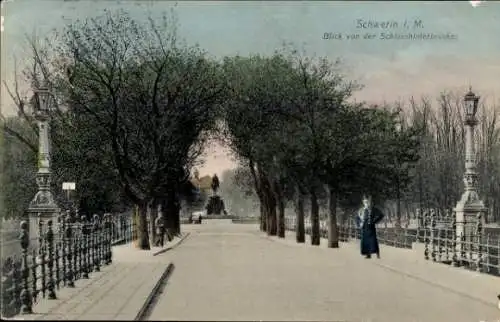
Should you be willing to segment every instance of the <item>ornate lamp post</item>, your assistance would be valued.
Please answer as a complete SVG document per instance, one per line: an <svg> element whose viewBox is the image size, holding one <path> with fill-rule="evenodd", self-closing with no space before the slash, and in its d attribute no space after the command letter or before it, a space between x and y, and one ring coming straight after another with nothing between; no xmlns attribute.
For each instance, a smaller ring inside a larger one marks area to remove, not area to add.
<svg viewBox="0 0 500 322"><path fill-rule="evenodd" d="M32 200L29 205L28 211L30 222L30 235L33 236L37 233L38 220L43 219L51 219L59 212L59 208L54 199L51 190L50 148L49 133L49 113L53 97L46 85L43 85L34 91L35 118L38 124L39 134L38 171L36 175L36 182L38 187L38 191Z"/></svg>
<svg viewBox="0 0 500 322"><path fill-rule="evenodd" d="M478 180L476 156L474 145L474 128L478 123L476 116L479 98L469 88L469 92L464 96L465 110L465 128L466 132L465 145L465 171L463 180L465 186L465 190L457 204L454 210L456 218L456 235L458 240L462 236L470 235L471 230L474 227L478 220L482 220L484 214L487 210L483 202L479 197L478 190Z"/></svg>

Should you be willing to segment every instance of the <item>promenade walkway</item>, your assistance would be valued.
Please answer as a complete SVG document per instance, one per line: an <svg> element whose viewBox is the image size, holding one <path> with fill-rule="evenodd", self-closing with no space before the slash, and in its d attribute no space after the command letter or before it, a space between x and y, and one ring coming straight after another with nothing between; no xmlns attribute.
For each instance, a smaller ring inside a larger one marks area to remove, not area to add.
<svg viewBox="0 0 500 322"><path fill-rule="evenodd" d="M56 300L50 300L42 299L34 305L33 310L35 314L15 316L15 320L103 320L107 321L118 320L134 321L144 305L146 300L171 263L167 252L179 245L189 235L185 234L180 238L175 238L163 248L154 247L149 251L139 251L131 243L113 247L113 264L106 266L102 266L100 272L93 272L90 279L81 279L75 282L75 288L62 288L58 291Z"/></svg>
<svg viewBox="0 0 500 322"><path fill-rule="evenodd" d="M500 312L496 306L496 293L500 288L500 279L431 263L423 263L408 251L382 247L382 259L367 260L359 255L356 245L344 244L341 249L331 249L295 244L292 234L286 239L270 238L261 233L255 225L237 225L226 222L205 221L203 225L190 225L183 229L190 231L190 237L169 256L176 265L176 269L150 316L149 320L201 320L224 321L232 320L361 321L451 321L500 321ZM468 294L457 284L464 284Z"/></svg>
<svg viewBox="0 0 500 322"><path fill-rule="evenodd" d="M79 283L75 289L65 289L58 292L59 300L44 301L35 306L36 315L19 316L23 319L134 320L169 265L173 263L176 267L159 293L144 318L148 320L200 320L223 321L235 320L298 321L437 321L441 322L500 321L500 311L496 306L496 295L500 289L500 280L496 277L471 272L425 261L413 251L382 246L382 258L367 260L360 256L356 244L342 244L341 249L327 249L325 241L318 247L296 243L291 233L284 239L266 236L253 224L233 224L229 221L207 220L200 225L186 225L182 227L188 238L174 242L178 247L154 256L152 252L138 251L130 245L114 247L114 265L106 266L101 273L94 273L92 279Z"/></svg>

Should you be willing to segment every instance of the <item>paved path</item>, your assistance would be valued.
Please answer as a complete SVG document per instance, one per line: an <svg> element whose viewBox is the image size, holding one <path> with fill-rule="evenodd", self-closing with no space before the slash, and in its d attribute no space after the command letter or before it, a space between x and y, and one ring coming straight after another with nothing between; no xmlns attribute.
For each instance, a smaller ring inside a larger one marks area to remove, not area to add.
<svg viewBox="0 0 500 322"><path fill-rule="evenodd" d="M485 294L494 294L500 284L499 278L485 279L470 272L453 270L437 276L438 279L455 279L457 284L464 280L467 287L476 289L476 297L432 282L432 278L413 275L409 267L417 265L420 274L424 263L411 257L405 259L404 254L383 249L383 259L367 260L359 256L356 248L348 245L336 250L306 245L296 245L291 238L284 239L270 238L259 232L255 225L237 225L227 222L206 220L202 225L187 225L183 230L192 232L182 245L168 254L169 258L177 267L170 278L149 319L154 320L208 320L217 321L242 320L399 321L453 322L492 321L500 320L500 312L493 302L481 298ZM444 266L439 264L425 263L434 267ZM427 275L434 274L433 269L429 269Z"/></svg>
<svg viewBox="0 0 500 322"><path fill-rule="evenodd" d="M127 244L113 247L113 263L108 266L102 266L100 272L93 272L88 280L80 279L75 282L75 288L64 287L57 291L57 300L40 299L33 309L36 314L26 315L19 315L14 319L27 320L103 320L107 321L118 320L134 320L144 304L147 298L171 261L166 251L182 242L182 238L175 238L172 242L167 244L164 248L153 247L151 251L142 251L137 249L131 244Z"/></svg>

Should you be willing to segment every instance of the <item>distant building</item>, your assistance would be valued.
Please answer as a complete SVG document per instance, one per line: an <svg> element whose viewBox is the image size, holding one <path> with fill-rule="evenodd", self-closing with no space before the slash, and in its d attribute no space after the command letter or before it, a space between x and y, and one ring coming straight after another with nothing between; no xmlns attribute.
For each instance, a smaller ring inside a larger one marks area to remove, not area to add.
<svg viewBox="0 0 500 322"><path fill-rule="evenodd" d="M198 177L194 177L190 179L191 183L197 188L201 191L209 193L211 189L212 179L212 177L208 175L207 175L200 178Z"/></svg>
<svg viewBox="0 0 500 322"><path fill-rule="evenodd" d="M204 209L207 202L208 197L211 193L212 188L211 187L212 181L212 177L208 175L200 177L198 171L195 171L193 177L189 179L191 183L196 189L197 200L189 202L186 200L182 200L182 212L183 216L189 216L190 213L194 211L199 211Z"/></svg>

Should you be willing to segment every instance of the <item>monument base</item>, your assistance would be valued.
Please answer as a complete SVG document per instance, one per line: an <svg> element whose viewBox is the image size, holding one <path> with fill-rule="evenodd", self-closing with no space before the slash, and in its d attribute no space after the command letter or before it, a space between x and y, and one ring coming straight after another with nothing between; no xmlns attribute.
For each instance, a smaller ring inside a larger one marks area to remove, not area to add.
<svg viewBox="0 0 500 322"><path fill-rule="evenodd" d="M207 213L207 215L226 215L227 213L226 214L224 203L221 197L217 195L214 195L209 198L209 201L206 207Z"/></svg>

